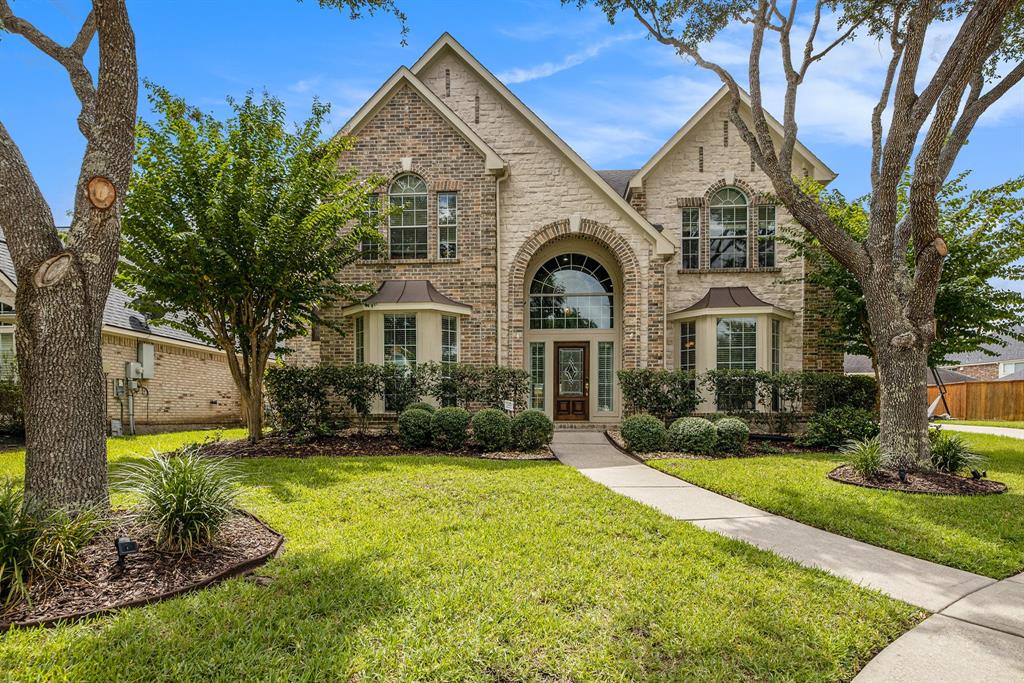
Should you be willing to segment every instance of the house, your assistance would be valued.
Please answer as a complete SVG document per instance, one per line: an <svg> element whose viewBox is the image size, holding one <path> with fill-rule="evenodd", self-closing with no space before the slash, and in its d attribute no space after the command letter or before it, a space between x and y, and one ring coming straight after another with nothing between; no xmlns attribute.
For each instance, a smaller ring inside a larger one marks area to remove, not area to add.
<svg viewBox="0 0 1024 683"><path fill-rule="evenodd" d="M926 383L931 386L936 385L935 373L943 384L978 381L976 378L944 367L926 369L925 374ZM844 373L854 375L875 375L875 371L869 356L847 354L844 359Z"/></svg>
<svg viewBox="0 0 1024 683"><path fill-rule="evenodd" d="M139 433L225 425L236 426L240 423L240 405L237 391L227 366L223 352L180 330L163 325L149 324L143 315L131 309L128 294L113 286L106 302L101 339L101 348L106 394L106 415L112 432ZM0 366L7 377L15 376L15 299L17 276L6 241L0 233Z"/></svg>
<svg viewBox="0 0 1024 683"><path fill-rule="evenodd" d="M950 357L951 367L958 372L982 380L993 380L1024 379L1024 342L1014 338L1008 334L1003 336L1004 345L986 347L990 353L978 351L955 355Z"/></svg>
<svg viewBox="0 0 1024 683"><path fill-rule="evenodd" d="M458 42L445 33L411 67L400 67L339 131L356 139L340 165L389 178L379 206L401 206L386 228L386 245L363 244L363 258L338 276L350 282L375 282L380 289L363 303L326 310L345 334L328 329L299 346L304 363L463 362L525 368L531 376L530 404L559 421L617 422L622 410L616 370L640 367L842 371L842 355L818 347L821 294L799 280L806 266L778 236L796 227L729 120L727 91L719 90L640 169L595 171ZM794 152L797 172L827 184L836 174L801 143Z"/></svg>

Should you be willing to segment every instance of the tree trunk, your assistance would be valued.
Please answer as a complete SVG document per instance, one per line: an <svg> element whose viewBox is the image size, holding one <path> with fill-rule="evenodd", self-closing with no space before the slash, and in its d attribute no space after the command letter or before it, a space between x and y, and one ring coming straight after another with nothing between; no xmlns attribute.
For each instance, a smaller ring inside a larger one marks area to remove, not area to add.
<svg viewBox="0 0 1024 683"><path fill-rule="evenodd" d="M254 382L257 386L250 386L247 393L248 395L243 402L243 406L244 416L248 432L248 439L250 443L254 443L262 439L263 420L262 389L261 382Z"/></svg>

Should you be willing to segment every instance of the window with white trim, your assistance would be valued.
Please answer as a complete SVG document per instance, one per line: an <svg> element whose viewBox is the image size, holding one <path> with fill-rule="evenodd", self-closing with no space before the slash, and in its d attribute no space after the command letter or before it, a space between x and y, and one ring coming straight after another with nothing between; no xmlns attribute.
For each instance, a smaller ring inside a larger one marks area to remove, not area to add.
<svg viewBox="0 0 1024 683"><path fill-rule="evenodd" d="M18 377L17 372L17 367L15 341L15 334L13 328L0 332L0 379L17 381Z"/></svg>
<svg viewBox="0 0 1024 683"><path fill-rule="evenodd" d="M390 246L389 253L391 259L427 259L428 230L427 211L427 187L423 179L413 174L402 174L395 179L389 189L389 202L392 207L400 207L401 211L396 211L389 216L389 238Z"/></svg>
<svg viewBox="0 0 1024 683"><path fill-rule="evenodd" d="M709 249L710 255L709 266L716 269L731 268L745 268L747 264L748 210L748 201L746 196L736 188L727 187L715 192L710 201L709 216Z"/></svg>
<svg viewBox="0 0 1024 683"><path fill-rule="evenodd" d="M717 347L717 369L746 370L756 370L756 320L752 318L718 318L716 327Z"/></svg>
<svg viewBox="0 0 1024 683"><path fill-rule="evenodd" d="M531 282L529 301L529 329L612 329L614 324L614 295L612 279L607 270L596 260L586 255L575 253L566 253L549 259L539 269Z"/></svg>
<svg viewBox="0 0 1024 683"><path fill-rule="evenodd" d="M354 363L361 364L365 362L365 339L366 335L365 326L365 316L360 316L355 318L354 353Z"/></svg>
<svg viewBox="0 0 1024 683"><path fill-rule="evenodd" d="M684 269L691 269L695 270L699 268L699 208L682 208L680 249L681 259L680 267Z"/></svg>
<svg viewBox="0 0 1024 683"><path fill-rule="evenodd" d="M758 226L757 245L758 267L765 268L774 268L776 264L776 207L772 205L758 206Z"/></svg>
<svg viewBox="0 0 1024 683"><path fill-rule="evenodd" d="M544 410L545 391L545 342L530 342L530 370L531 380L530 403L532 409Z"/></svg>
<svg viewBox="0 0 1024 683"><path fill-rule="evenodd" d="M679 369L688 371L692 371L696 370L696 321L685 321L680 324L680 356Z"/></svg>
<svg viewBox="0 0 1024 683"><path fill-rule="evenodd" d="M458 255L457 245L458 201L457 193L451 192L437 194L438 236L438 255L440 259L455 259Z"/></svg>
<svg viewBox="0 0 1024 683"><path fill-rule="evenodd" d="M361 260L374 260L380 258L380 245L379 241L366 236L365 235L360 241L359 247L360 253ZM378 221L381 197L375 194L371 196L364 216L364 227L379 229Z"/></svg>
<svg viewBox="0 0 1024 683"><path fill-rule="evenodd" d="M598 411L609 412L613 410L614 343L610 341L598 341Z"/></svg>
<svg viewBox="0 0 1024 683"><path fill-rule="evenodd" d="M771 341L770 345L771 365L771 373L776 374L781 373L781 321L777 319L771 319ZM777 387L772 392L771 402L773 411L779 411L781 408L781 397Z"/></svg>
<svg viewBox="0 0 1024 683"><path fill-rule="evenodd" d="M385 363L414 366L416 362L416 314L384 314L383 358Z"/></svg>
<svg viewBox="0 0 1024 683"><path fill-rule="evenodd" d="M448 366L453 365L459 362L459 331L458 318L455 316L441 315L441 360L442 366Z"/></svg>

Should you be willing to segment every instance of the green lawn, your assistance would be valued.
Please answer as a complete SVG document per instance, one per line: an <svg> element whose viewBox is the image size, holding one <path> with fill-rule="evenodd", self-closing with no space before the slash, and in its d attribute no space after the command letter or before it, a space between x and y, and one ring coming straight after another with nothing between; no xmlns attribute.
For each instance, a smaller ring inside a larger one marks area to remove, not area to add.
<svg viewBox="0 0 1024 683"><path fill-rule="evenodd" d="M686 480L771 512L866 542L994 578L1003 578L1024 571L1024 441L1005 437L963 434L979 451L990 459L987 469L990 478L1007 483L1009 491L1002 495L978 497L954 497L908 494L867 489L830 481L824 475L842 461L838 455L797 455L715 460L655 460L648 464Z"/></svg>
<svg viewBox="0 0 1024 683"><path fill-rule="evenodd" d="M0 669L16 680L280 680L419 681L848 680L874 653L913 625L922 615L911 607L819 572L671 519L609 491L556 462L501 462L449 457L248 459L239 462L247 476L245 504L286 535L285 554L260 571L274 579L268 587L237 579L207 591L88 623L49 630L14 631L0 637ZM185 442L186 436L111 441L112 461ZM22 454L0 453L0 472L21 473Z"/></svg>
<svg viewBox="0 0 1024 683"><path fill-rule="evenodd" d="M1024 429L1024 421L990 421L978 420L974 421L970 420L935 420L936 424L954 424L989 427L999 427L1019 429Z"/></svg>

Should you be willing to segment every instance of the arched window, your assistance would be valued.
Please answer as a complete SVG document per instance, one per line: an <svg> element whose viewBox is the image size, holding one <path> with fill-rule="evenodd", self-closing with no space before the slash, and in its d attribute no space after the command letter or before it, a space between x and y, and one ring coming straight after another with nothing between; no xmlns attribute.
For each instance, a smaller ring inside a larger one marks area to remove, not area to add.
<svg viewBox="0 0 1024 683"><path fill-rule="evenodd" d="M594 259L588 256L573 253L560 255L550 259L541 266L530 285L530 329L611 329L613 325L614 296L612 280L606 269Z"/></svg>
<svg viewBox="0 0 1024 683"><path fill-rule="evenodd" d="M736 188L727 187L715 192L710 201L710 227L709 234L710 268L743 268L747 266L748 210L748 201L746 196Z"/></svg>
<svg viewBox="0 0 1024 683"><path fill-rule="evenodd" d="M427 257L427 185L421 178L413 174L404 174L397 177L392 183L389 189L389 201L392 207L397 206L401 207L401 211L393 214L389 217L389 227L390 259L414 259Z"/></svg>

